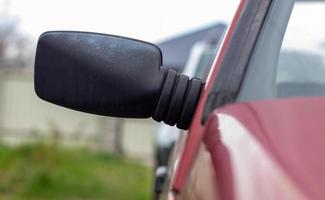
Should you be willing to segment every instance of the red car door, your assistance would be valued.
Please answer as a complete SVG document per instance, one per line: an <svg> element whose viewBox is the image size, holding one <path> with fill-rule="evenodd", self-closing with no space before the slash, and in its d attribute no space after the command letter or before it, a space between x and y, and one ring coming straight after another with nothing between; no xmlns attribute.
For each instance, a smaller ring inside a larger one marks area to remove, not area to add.
<svg viewBox="0 0 325 200"><path fill-rule="evenodd" d="M214 88L214 81L223 82L215 78L222 77L222 74L229 73L228 70L221 70L223 65L229 65L229 62L234 61L233 57L240 58L238 62L233 63L233 73L237 73L237 77L240 77L243 72L244 67L240 68L240 65L244 66L248 59L259 31L262 26L265 15L270 2L271 1L250 1L242 0L239 5L233 20L226 34L209 75L201 97L199 101L199 104L190 128L186 139L180 140L178 156L174 162L177 162L177 166L173 172L172 177L172 190L177 193L181 191L186 183L194 161L200 149L204 151L202 139L204 137L205 129L209 128L208 125L202 125L202 119L210 113L204 111L207 109L206 102L215 96L211 92ZM182 140L186 143L183 148ZM243 40L244 35L248 36ZM235 71L239 66L240 70ZM212 166L210 161L206 161ZM211 166L204 166L208 168ZM206 185L211 185L207 183Z"/></svg>
<svg viewBox="0 0 325 200"><path fill-rule="evenodd" d="M325 114L324 106L324 98L319 97L309 98L293 98L282 100L274 100L264 101L264 99L284 98L283 93L289 97L310 96L322 96L323 92L308 83L300 84L298 90L306 90L299 94L293 86L280 83L273 84L277 70L285 55L287 60L293 59L283 52L279 58L283 37L287 28L288 21L295 1L264 0L248 0L241 2L231 25L223 42L207 81L188 134L179 142L173 162L174 168L171 173L171 183L169 195L171 199L295 199L322 199L325 195L320 187L325 179L321 174L325 166L325 160L317 157L325 143L322 136L325 128L321 119ZM274 96L274 90L269 84L276 85L277 90ZM224 106L225 104L239 102L231 106ZM308 142L303 140L309 133ZM242 101L251 103L239 103ZM285 61L286 66L290 65Z"/></svg>

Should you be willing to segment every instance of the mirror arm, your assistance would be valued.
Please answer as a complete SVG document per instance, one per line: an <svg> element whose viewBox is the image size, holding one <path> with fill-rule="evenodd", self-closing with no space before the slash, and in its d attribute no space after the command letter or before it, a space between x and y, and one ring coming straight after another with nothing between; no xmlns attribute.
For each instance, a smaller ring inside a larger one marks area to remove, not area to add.
<svg viewBox="0 0 325 200"><path fill-rule="evenodd" d="M153 119L159 122L163 121L167 124L173 126L176 124L177 127L184 130L188 129L192 120L194 113L196 107L200 96L203 84L201 80L196 78L189 79L189 77L185 75L176 72L163 67L160 69L166 73L162 87L159 99L157 104L156 109L153 115Z"/></svg>

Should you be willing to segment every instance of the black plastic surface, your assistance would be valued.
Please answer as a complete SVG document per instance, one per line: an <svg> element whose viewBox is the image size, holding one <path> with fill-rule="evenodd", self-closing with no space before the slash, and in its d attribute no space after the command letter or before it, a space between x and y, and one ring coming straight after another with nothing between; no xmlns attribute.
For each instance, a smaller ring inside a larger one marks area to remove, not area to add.
<svg viewBox="0 0 325 200"><path fill-rule="evenodd" d="M164 85L161 91L161 96L158 102L157 107L153 116L154 119L159 122L163 121L165 119L168 108L171 98L172 94L171 92L173 89L175 82L176 84L177 72L170 70L168 70L167 75L164 82Z"/></svg>
<svg viewBox="0 0 325 200"><path fill-rule="evenodd" d="M179 116L183 106L183 103L185 99L185 95L189 81L189 79L187 76L183 75L179 75L177 78L177 80L174 88L173 89L173 94L170 102L170 106L168 107L168 111L166 116L165 123L170 125L173 126L179 121Z"/></svg>
<svg viewBox="0 0 325 200"><path fill-rule="evenodd" d="M80 111L96 114L115 117L140 118L152 117L158 121L164 121L172 125L185 120L179 127L186 130L194 112L184 112L184 108L191 110L195 110L202 84L200 81L200 87L190 87L191 81L187 77L162 67L162 56L159 48L147 42L116 36L95 33L55 31L42 34L39 39L37 49L35 63L35 91L40 98L58 105ZM186 99L192 97L195 101Z"/></svg>

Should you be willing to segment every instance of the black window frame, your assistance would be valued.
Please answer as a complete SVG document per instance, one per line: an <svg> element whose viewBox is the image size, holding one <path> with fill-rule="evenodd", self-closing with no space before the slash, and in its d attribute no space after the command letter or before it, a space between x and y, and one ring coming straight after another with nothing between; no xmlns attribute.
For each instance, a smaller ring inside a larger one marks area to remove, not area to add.
<svg viewBox="0 0 325 200"><path fill-rule="evenodd" d="M222 61L219 67L220 67L218 75L214 79L212 88L205 103L204 111L202 117L202 123L204 124L210 114L213 110L226 104L235 102L241 86L251 56L268 12L271 4L273 0L247 0L245 3L244 8L239 18L232 36L230 39L228 47L225 52L225 56Z"/></svg>

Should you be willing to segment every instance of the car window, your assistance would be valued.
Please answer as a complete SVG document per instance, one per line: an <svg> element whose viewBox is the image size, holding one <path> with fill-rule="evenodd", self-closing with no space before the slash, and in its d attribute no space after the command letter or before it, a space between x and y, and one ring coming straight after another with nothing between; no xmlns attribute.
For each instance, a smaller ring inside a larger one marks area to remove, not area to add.
<svg viewBox="0 0 325 200"><path fill-rule="evenodd" d="M312 2L308 1L296 2L292 12L282 45L277 66L276 81L276 91L277 97L313 96L318 96L325 95L325 24L323 20L325 19L325 1L316 1Z"/></svg>
<svg viewBox="0 0 325 200"><path fill-rule="evenodd" d="M243 80L239 94L236 101L246 101L278 98L306 96L321 96L325 94L325 44L325 25L322 20L325 18L325 0L301 0L297 1L293 0L273 0L261 31L249 62L245 76Z"/></svg>

